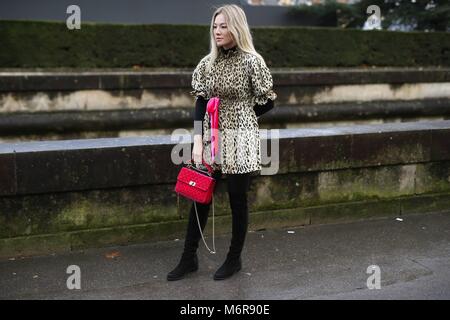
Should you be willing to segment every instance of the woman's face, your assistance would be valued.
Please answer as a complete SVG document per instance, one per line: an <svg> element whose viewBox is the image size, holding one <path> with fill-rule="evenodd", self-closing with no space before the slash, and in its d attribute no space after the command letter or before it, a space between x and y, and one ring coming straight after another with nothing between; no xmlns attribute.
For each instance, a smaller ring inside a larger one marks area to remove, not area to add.
<svg viewBox="0 0 450 320"><path fill-rule="evenodd" d="M215 18L213 26L214 37L216 42L217 46L222 46L226 49L234 46L236 44L235 43L230 32L229 31L225 18L223 14L218 14Z"/></svg>

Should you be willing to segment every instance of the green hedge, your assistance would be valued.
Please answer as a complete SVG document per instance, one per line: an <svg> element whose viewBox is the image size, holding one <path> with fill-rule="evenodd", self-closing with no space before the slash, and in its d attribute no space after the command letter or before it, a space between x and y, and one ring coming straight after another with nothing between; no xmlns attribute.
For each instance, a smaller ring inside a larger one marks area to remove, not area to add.
<svg viewBox="0 0 450 320"><path fill-rule="evenodd" d="M82 30L67 30L65 23L58 22L24 21L0 21L0 68L128 68L133 66L163 68L165 67L192 68L209 49L209 27L196 25L127 25L82 23ZM345 29L310 27L258 27L252 29L256 48L265 58L270 67L348 67L371 66L450 66L450 33L440 32L417 32L365 31L353 29Z"/></svg>

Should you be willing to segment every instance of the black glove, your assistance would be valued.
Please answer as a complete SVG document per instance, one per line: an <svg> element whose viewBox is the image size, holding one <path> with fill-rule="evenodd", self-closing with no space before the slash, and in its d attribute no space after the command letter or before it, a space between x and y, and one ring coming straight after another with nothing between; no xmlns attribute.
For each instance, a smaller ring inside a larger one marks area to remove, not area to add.
<svg viewBox="0 0 450 320"><path fill-rule="evenodd" d="M196 100L194 116L194 120L197 121L203 121L205 113L206 113L207 101L203 96L198 96ZM197 129L196 131L194 127L194 134L201 134L203 137L203 125L201 125L201 130Z"/></svg>
<svg viewBox="0 0 450 320"><path fill-rule="evenodd" d="M269 99L268 99L266 103L267 104L261 105L256 104L253 106L253 110L254 110L257 117L258 117L265 113L269 111L274 108L274 104L273 100Z"/></svg>

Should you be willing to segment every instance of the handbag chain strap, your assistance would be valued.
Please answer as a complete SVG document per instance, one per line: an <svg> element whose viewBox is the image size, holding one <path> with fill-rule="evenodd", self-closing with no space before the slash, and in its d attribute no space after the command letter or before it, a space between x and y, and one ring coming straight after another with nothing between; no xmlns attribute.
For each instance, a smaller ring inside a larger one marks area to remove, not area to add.
<svg viewBox="0 0 450 320"><path fill-rule="evenodd" d="M200 223L197 210L196 202L194 200L194 203L196 214L198 224L202 239L206 247L211 254L216 254L215 241L214 229L215 231L214 225L215 227L214 220L214 194L213 194L212 198L213 212L213 216L212 214L213 220L212 232L213 240L213 250L210 249L207 244L203 235L202 229Z"/></svg>

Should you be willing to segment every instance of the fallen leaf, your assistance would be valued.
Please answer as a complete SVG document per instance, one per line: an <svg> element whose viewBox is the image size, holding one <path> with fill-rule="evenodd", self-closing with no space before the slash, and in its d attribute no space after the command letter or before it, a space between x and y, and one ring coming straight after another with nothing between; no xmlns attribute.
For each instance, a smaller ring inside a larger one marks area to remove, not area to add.
<svg viewBox="0 0 450 320"><path fill-rule="evenodd" d="M109 259L114 259L120 256L121 255L119 251L114 251L109 253L108 253L104 256Z"/></svg>

